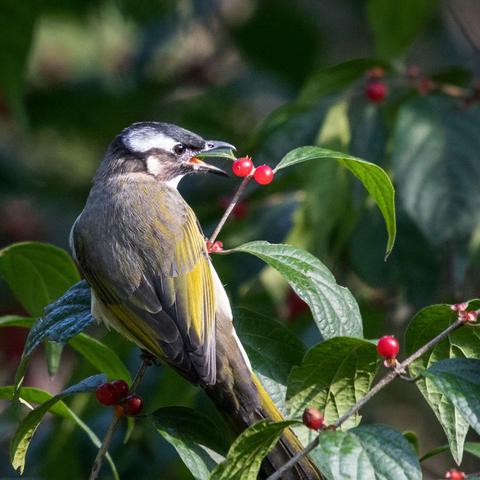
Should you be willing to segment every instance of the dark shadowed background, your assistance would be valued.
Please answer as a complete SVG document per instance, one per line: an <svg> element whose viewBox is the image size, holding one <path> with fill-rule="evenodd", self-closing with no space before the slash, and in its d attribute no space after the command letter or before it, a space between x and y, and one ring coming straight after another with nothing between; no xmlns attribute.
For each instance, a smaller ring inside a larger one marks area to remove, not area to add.
<svg viewBox="0 0 480 480"><path fill-rule="evenodd" d="M40 2L3 0L0 16L0 247L24 240L41 240L68 249L68 232L84 203L96 168L111 138L135 120L158 120L176 123L201 135L234 143L240 154L252 154L256 163L276 164L291 148L316 143L378 163L391 174L397 191L398 242L388 262L383 261L386 234L380 214L354 179L331 163L308 164L281 175L268 187L250 186L244 199L220 237L227 248L249 240L287 241L315 253L335 274L338 282L349 287L360 303L367 339L394 332L401 339L409 319L421 306L463 300L478 295L480 228L480 122L478 70L480 63L480 4L476 1L298 0L225 0L131 1L47 0ZM288 324L308 346L320 340L307 308L272 269L245 255L213 258L233 303L264 312ZM86 478L96 451L86 437L67 420L51 419L40 426L27 458L26 477L52 480ZM442 429L416 389L405 384L394 384L366 407L363 420L387 423L402 431L416 430L421 453L446 443ZM171 447L147 424L139 422L126 446L119 434L111 451L124 478L151 479L182 479L191 477ZM179 188L194 208L206 233L212 230L239 180L204 177L184 180ZM161 367L149 371L141 390L150 406L192 405L212 411L204 395ZM27 383L53 392L95 371L69 348L64 350L58 375L50 379L41 353L29 369ZM11 384L26 335L22 328L0 329L0 385ZM80 396L69 404L99 435L107 428L111 412L99 408L92 397ZM8 441L17 424L11 415L0 418L0 478L17 478L8 461ZM373 104L365 95L371 67L383 66L388 93L383 102ZM137 349L100 327L94 333L116 349L134 371L139 362ZM454 464L448 453L423 463L425 478L439 478ZM24 314L7 287L0 282L0 314ZM464 471L480 470L473 456L465 455ZM327 67L354 60L348 68L337 74Z"/></svg>

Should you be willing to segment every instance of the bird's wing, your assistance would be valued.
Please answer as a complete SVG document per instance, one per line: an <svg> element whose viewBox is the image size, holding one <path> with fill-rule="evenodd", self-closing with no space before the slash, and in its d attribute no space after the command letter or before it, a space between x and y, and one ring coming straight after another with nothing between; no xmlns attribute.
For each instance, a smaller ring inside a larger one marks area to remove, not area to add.
<svg viewBox="0 0 480 480"><path fill-rule="evenodd" d="M97 298L113 315L108 323L141 346L155 355L160 356L191 380L210 384L215 382L216 369L215 354L215 294L210 262L205 245L205 241L194 213L177 192L165 186L163 190L151 187L144 192L149 199L142 199L132 193L124 206L130 216L128 227L123 216L114 217L111 213L96 210L89 214L88 206L74 227L73 235L76 257L82 271L94 290ZM136 224L142 226L132 231L131 226ZM167 205L175 205L175 210L169 209Z"/></svg>

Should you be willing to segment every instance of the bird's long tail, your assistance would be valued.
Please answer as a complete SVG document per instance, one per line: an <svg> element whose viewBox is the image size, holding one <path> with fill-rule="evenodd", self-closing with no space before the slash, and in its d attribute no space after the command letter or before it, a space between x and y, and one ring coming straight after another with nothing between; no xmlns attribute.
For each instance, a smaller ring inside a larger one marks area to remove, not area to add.
<svg viewBox="0 0 480 480"><path fill-rule="evenodd" d="M255 422L265 419L280 421L283 417L262 385L250 368L249 362L237 337L230 320L217 318L217 380L215 385L205 386L206 392L235 431L240 433ZM265 477L277 470L284 464L296 453L303 448L297 437L291 429L286 428L280 440L262 464L261 474ZM287 480L317 480L322 478L318 470L308 457L304 458L281 477Z"/></svg>

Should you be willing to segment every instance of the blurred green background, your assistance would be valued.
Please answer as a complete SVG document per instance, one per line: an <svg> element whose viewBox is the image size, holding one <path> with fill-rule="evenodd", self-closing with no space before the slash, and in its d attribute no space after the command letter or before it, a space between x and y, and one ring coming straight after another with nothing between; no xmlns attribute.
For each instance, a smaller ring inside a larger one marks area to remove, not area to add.
<svg viewBox="0 0 480 480"><path fill-rule="evenodd" d="M386 263L383 258L386 235L381 216L358 183L334 163L308 164L281 174L268 188L250 185L245 199L220 236L226 247L257 239L293 243L312 252L331 268L340 284L348 286L360 303L367 339L389 333L401 335L413 313L425 305L463 300L475 296L479 287L480 197L480 121L478 73L480 5L476 0L437 1L429 0L298 0L228 0L128 1L50 0L25 2L2 0L0 19L0 247L22 240L41 240L67 248L69 229L84 204L93 174L107 146L116 134L135 120L171 121L207 137L235 143L239 154L252 154L256 163L276 164L291 148L316 143L378 163L391 174L397 191L398 237L394 252ZM243 305L285 322L310 346L320 339L308 312L279 276L251 257L214 257L214 262L235 306ZM41 425L27 457L27 477L52 480L67 478L86 478L96 450L70 423L53 418ZM119 434L111 452L124 478L191 478L175 453L148 424L138 423L127 446ZM421 452L446 443L442 430L416 390L395 384L367 406L363 420L388 423L402 431L417 430ZM205 177L185 180L179 188L198 214L206 233L211 232L239 181ZM203 395L170 372L159 368L150 370L141 390L150 409L163 405L195 405L210 412L211 407ZM41 353L30 368L27 383L54 392L94 371L68 348L64 351L59 375L50 380ZM24 330L0 329L0 384L10 384L23 346ZM100 436L109 423L110 412L97 406L92 398L80 395L70 405ZM0 478L17 478L8 462L8 441L15 428L15 419L5 414L0 420ZM372 103L365 95L370 68L382 65L388 93L383 103ZM139 362L137 349L99 327L94 333L116 348L134 371ZM447 453L424 463L426 478L438 478L454 464ZM0 283L0 314L23 313L6 286ZM467 454L463 470L480 469Z"/></svg>

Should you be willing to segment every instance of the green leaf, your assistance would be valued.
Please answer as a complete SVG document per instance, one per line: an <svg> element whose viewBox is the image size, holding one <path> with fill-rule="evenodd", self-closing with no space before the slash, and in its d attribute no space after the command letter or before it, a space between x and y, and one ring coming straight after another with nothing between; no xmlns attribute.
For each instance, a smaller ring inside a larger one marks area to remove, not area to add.
<svg viewBox="0 0 480 480"><path fill-rule="evenodd" d="M72 420L85 432L92 442L95 447L100 448L102 442L92 430L67 406L64 402L60 400L53 404L49 410L50 413ZM35 387L24 387L20 389L19 396L24 402L42 404L52 399L53 397L50 393ZM14 386L7 386L3 387L0 387L0 399L8 400L12 400L14 396L15 388ZM117 470L109 453L107 453L106 457L112 471L113 476L115 480L119 480L119 478Z"/></svg>
<svg viewBox="0 0 480 480"><path fill-rule="evenodd" d="M96 368L101 372L106 374L109 380L118 379L124 379L127 383L131 384L131 377L130 373L115 351L100 341L85 334L80 333L68 340L69 345L76 350ZM13 316L0 317L0 327L6 326L27 327L33 327L35 319Z"/></svg>
<svg viewBox="0 0 480 480"><path fill-rule="evenodd" d="M340 431L326 431L321 433L319 446L310 455L328 480L370 480L374 479L391 480L422 480L422 475L418 458L408 441L398 432L385 425L365 425L357 427L346 432Z"/></svg>
<svg viewBox="0 0 480 480"><path fill-rule="evenodd" d="M69 340L69 345L76 350L96 368L101 372L105 373L109 380L121 379L125 380L130 385L132 381L130 373L122 361L112 349L103 343L87 335L81 333Z"/></svg>
<svg viewBox="0 0 480 480"><path fill-rule="evenodd" d="M255 372L277 407L281 412L285 414L285 396L288 377L293 366L301 364L305 349L303 343L291 332L281 324L262 315L243 309L234 309L234 321L235 329L247 353L249 359Z"/></svg>
<svg viewBox="0 0 480 480"><path fill-rule="evenodd" d="M477 178L480 173L478 159L480 148L480 138L476 126L480 121L480 109L477 105L467 109L459 109L457 102L453 99L440 96L429 96L414 99L406 103L400 108L395 128L392 159L394 174L400 200L406 210L432 244L437 245L450 241L468 240L479 224L478 207L480 200L480 191L477 187Z"/></svg>
<svg viewBox="0 0 480 480"><path fill-rule="evenodd" d="M313 103L325 96L343 90L351 85L354 81L363 76L368 69L382 64L378 60L370 59L355 59L337 65L321 69L311 75L302 89L298 99L298 103L303 104L308 104Z"/></svg>
<svg viewBox="0 0 480 480"><path fill-rule="evenodd" d="M411 44L424 27L431 16L437 4L436 0L405 0L392 2L391 0L369 0L367 6L368 19L374 35L377 53L383 58L389 58L397 56L403 53Z"/></svg>
<svg viewBox="0 0 480 480"><path fill-rule="evenodd" d="M308 351L300 367L294 367L289 377L286 400L290 416L299 417L307 406L312 406L319 409L324 414L327 424L331 424L344 414L361 398L368 392L378 367L378 358L375 345L368 341L354 338L336 337L317 345ZM360 420L360 415L355 414L343 425L347 428L357 425Z"/></svg>
<svg viewBox="0 0 480 480"><path fill-rule="evenodd" d="M189 408L183 407L163 407L152 413L151 417L157 430L163 438L173 446L195 479L207 480L211 471L224 460L228 450L228 444L225 440L225 436L219 430L209 419Z"/></svg>
<svg viewBox="0 0 480 480"><path fill-rule="evenodd" d="M270 422L272 421L263 420L247 428L233 443L228 452L226 460L215 468L210 477L211 480L249 480L256 479L262 462L268 453L275 445L281 436L284 429L298 422L294 421Z"/></svg>
<svg viewBox="0 0 480 480"><path fill-rule="evenodd" d="M67 252L52 245L36 242L21 242L0 250L0 273L18 299L29 313L34 316L41 316L45 307L60 296L71 286L79 280L79 275L73 262Z"/></svg>
<svg viewBox="0 0 480 480"><path fill-rule="evenodd" d="M24 317L13 315L8 315L0 317L0 327L16 327L31 328L35 322L35 319L30 317Z"/></svg>
<svg viewBox="0 0 480 480"><path fill-rule="evenodd" d="M284 168L311 160L334 159L349 170L356 177L360 180L375 202L383 215L386 225L388 236L386 255L389 255L394 245L396 233L395 207L394 198L395 193L391 180L384 170L379 166L344 153L333 151L319 147L311 146L297 148L287 153L275 168L275 172Z"/></svg>
<svg viewBox="0 0 480 480"><path fill-rule="evenodd" d="M451 448L453 458L460 465L463 452L463 446L468 429L468 424L462 415L437 387L435 383L428 377L420 377L416 384L422 394L436 415L444 430ZM439 343L410 365L409 370L410 374L415 377L420 375L432 365L441 360L453 358L480 358L480 332L475 328L460 328L454 332L446 339ZM405 337L405 344L407 355L410 355L444 330L457 318L457 313L451 310L450 305L435 305L425 308L418 312L408 326Z"/></svg>
<svg viewBox="0 0 480 480"><path fill-rule="evenodd" d="M45 350L47 365L48 372L50 376L54 376L57 372L59 367L61 356L63 349L63 345L55 342L49 341L45 341Z"/></svg>
<svg viewBox="0 0 480 480"><path fill-rule="evenodd" d="M267 242L258 241L248 243L227 251L224 253L237 252L244 252L256 256L280 272L300 298L308 304L319 329L324 339L342 335L358 337L362 337L362 321L357 303L348 289L337 284L331 272L316 258L304 250L282 244L271 244Z"/></svg>
<svg viewBox="0 0 480 480"><path fill-rule="evenodd" d="M480 360L474 359L456 358L440 361L435 363L421 374L432 380L432 381L437 388L455 407L476 432L480 434Z"/></svg>
<svg viewBox="0 0 480 480"><path fill-rule="evenodd" d="M100 385L106 382L106 377L102 374L90 377L67 389L51 398L27 414L27 415L20 423L11 441L10 450L10 458L13 468L23 473L25 465L25 457L33 435L45 414L60 400L72 394L94 391Z"/></svg>
<svg viewBox="0 0 480 480"><path fill-rule="evenodd" d="M450 447L449 445L443 445L432 450L423 455L420 459L420 463L428 459L443 453L449 451ZM464 445L464 451L473 455L480 459L480 443L472 442L466 442Z"/></svg>

